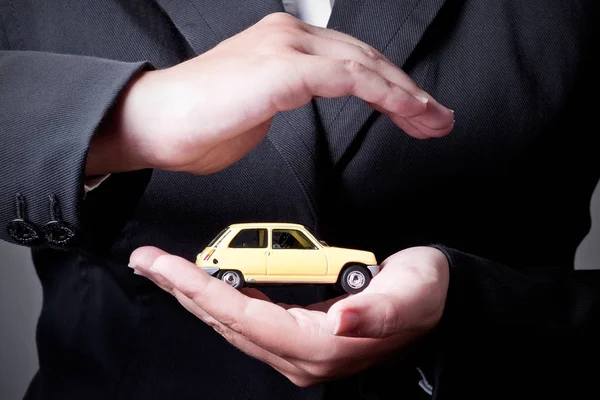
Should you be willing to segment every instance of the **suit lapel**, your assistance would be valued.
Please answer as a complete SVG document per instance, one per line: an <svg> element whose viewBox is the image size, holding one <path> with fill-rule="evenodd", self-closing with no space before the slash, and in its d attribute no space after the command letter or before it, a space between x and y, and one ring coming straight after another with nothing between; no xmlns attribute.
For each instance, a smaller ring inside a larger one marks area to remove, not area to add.
<svg viewBox="0 0 600 400"><path fill-rule="evenodd" d="M201 54L215 46L218 42L217 38L212 34L209 26L199 13L192 0L154 0L170 19L181 34L195 55Z"/></svg>
<svg viewBox="0 0 600 400"><path fill-rule="evenodd" d="M403 67L425 32L445 2L445 0L383 0L376 2L364 0L336 0L327 27L349 34L378 49L399 67ZM323 98L316 100L318 114L325 129L333 164L337 163L355 139L360 130L374 113L371 107L363 101L352 96L330 99Z"/></svg>
<svg viewBox="0 0 600 400"><path fill-rule="evenodd" d="M276 114L273 120L272 127L268 135L268 139L277 149L298 180L308 200L314 218L311 227L318 236L320 233L319 214L320 197L327 182L325 172L331 170L330 166L323 164L331 158L325 153L327 146L322 133L322 129L319 128L313 102L297 109Z"/></svg>

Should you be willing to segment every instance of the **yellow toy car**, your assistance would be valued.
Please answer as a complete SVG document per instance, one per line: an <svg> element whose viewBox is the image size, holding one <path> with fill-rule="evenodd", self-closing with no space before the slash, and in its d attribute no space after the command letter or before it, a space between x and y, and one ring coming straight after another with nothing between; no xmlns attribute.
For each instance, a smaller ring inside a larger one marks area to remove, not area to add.
<svg viewBox="0 0 600 400"><path fill-rule="evenodd" d="M231 225L218 234L197 257L196 264L209 274L218 278L236 288L240 288L247 284L336 284L349 294L358 293L368 286L371 280L380 270L374 254L366 251L332 247L319 240L303 225L288 223L246 223Z"/></svg>

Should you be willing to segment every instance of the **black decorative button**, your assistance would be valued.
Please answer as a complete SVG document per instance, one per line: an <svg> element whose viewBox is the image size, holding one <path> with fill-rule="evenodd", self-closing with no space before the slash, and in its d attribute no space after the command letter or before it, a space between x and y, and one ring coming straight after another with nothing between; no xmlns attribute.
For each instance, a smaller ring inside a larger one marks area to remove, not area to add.
<svg viewBox="0 0 600 400"><path fill-rule="evenodd" d="M65 247L71 242L75 235L75 231L68 224L61 221L60 218L60 211L58 201L55 195L50 195L49 197L51 221L42 227L43 232L47 243L61 247Z"/></svg>
<svg viewBox="0 0 600 400"><path fill-rule="evenodd" d="M17 243L25 245L32 245L39 241L41 237L34 225L27 221L26 217L27 211L26 202L24 196L20 193L16 193L16 210L17 218L9 222L7 226L7 230L10 237Z"/></svg>
<svg viewBox="0 0 600 400"><path fill-rule="evenodd" d="M63 222L57 221L51 221L42 227L42 231L43 230L46 241L51 244L62 247L68 245L75 235L74 230L67 224Z"/></svg>
<svg viewBox="0 0 600 400"><path fill-rule="evenodd" d="M22 219L18 218L9 222L7 228L9 236L16 242L20 244L28 245L36 243L40 238L40 236L37 231L35 227L31 224Z"/></svg>

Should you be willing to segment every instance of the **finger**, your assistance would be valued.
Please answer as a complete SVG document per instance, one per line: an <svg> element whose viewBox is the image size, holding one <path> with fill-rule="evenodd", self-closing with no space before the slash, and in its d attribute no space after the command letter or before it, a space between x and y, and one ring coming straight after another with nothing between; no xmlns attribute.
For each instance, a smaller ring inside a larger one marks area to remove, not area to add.
<svg viewBox="0 0 600 400"><path fill-rule="evenodd" d="M330 37L325 37L317 35L306 35L301 38L297 44L298 49L307 54L337 59L351 59L379 72L387 79L402 87L410 93L416 96L425 97L430 97L427 93L420 88L409 76L378 51L371 47L357 40L353 42Z"/></svg>
<svg viewBox="0 0 600 400"><path fill-rule="evenodd" d="M231 326L223 323L202 308L197 301L182 292L160 273L156 272L161 269L153 267L157 264L170 264L169 269L173 268L173 260L189 267L191 263L177 257L171 256L162 250L152 247L145 247L136 250L132 255L130 261L131 266L135 265L139 273L161 283L163 288L175 296L185 309L210 326L230 343L248 355L266 363L296 384L303 385L307 382L314 383L314 379L307 372L306 367L296 366L290 361L249 340L245 335L231 328ZM255 289L241 289L255 298L265 298L269 301L267 296ZM291 352L283 351L283 354L292 354L291 360L304 360L304 356L299 358L293 348ZM288 347L298 340L284 334L283 337ZM311 317L306 312L302 313L299 309L299 318L304 319ZM193 266L194 270L217 282L223 282L210 277ZM277 335L281 335L282 329L271 329ZM239 291L233 289L236 294L243 296ZM287 312L283 311L287 317L293 319ZM232 289L230 286L225 284L227 289ZM310 348L308 354L314 353ZM270 320L278 322L275 318ZM308 344L305 340L303 345ZM267 341L272 340L266 337Z"/></svg>
<svg viewBox="0 0 600 400"><path fill-rule="evenodd" d="M401 117L397 117L393 115L387 115L392 121L396 125L401 128L404 132L413 137L417 139L427 139L432 138L427 135L410 123L410 119L403 118Z"/></svg>
<svg viewBox="0 0 600 400"><path fill-rule="evenodd" d="M283 374L295 374L301 371L290 363L250 342L241 335L233 331L218 321L200 307L192 300L170 284L162 275L152 273L149 269L159 257L170 256L166 251L153 247L144 247L135 250L130 257L130 265L135 267L135 271L144 276L152 280L164 289L173 294L183 307L188 311L210 326L232 344L247 354L268 364ZM261 292L255 289L245 289L243 290L253 295L260 293L263 297L267 297Z"/></svg>
<svg viewBox="0 0 600 400"><path fill-rule="evenodd" d="M332 306L328 312L328 325L330 330L334 335L343 336L353 336L375 338L385 338L399 333L405 330L405 323L402 310L394 297L388 294L378 293L367 293L363 292L357 295L352 296L339 302Z"/></svg>
<svg viewBox="0 0 600 400"><path fill-rule="evenodd" d="M438 138L443 137L450 133L454 128L454 120L452 120L448 126L442 128L436 129L430 127L423 124L420 117L412 118L406 118L398 116L392 114L388 114L388 116L396 125L400 127L408 134L412 130L419 132L426 138Z"/></svg>
<svg viewBox="0 0 600 400"><path fill-rule="evenodd" d="M135 249L130 256L130 267L138 269L147 270L150 265L155 261L155 259L162 255L168 255L168 253L158 248L151 246L145 246Z"/></svg>
<svg viewBox="0 0 600 400"><path fill-rule="evenodd" d="M406 133L418 139L425 139L435 137L442 137L451 132L454 128L454 119L449 127L441 129L433 129L425 126L416 121L416 118L404 118L388 112L386 110L382 109L376 105L370 104L374 109L389 117L392 121Z"/></svg>
<svg viewBox="0 0 600 400"><path fill-rule="evenodd" d="M150 246L144 246L146 247L141 247L135 250L130 257L129 267L133 268L135 273L148 279L165 291L170 292L171 286L165 279L158 275L152 273L148 268L157 258L164 255L168 255L168 253L158 248Z"/></svg>
<svg viewBox="0 0 600 400"><path fill-rule="evenodd" d="M308 55L298 56L299 62L295 65L301 72L303 88L307 91L307 96L336 97L353 95L362 99L369 103L375 104L388 112L405 117L415 117L427 111L427 104L413 96L401 87L386 79L375 71L353 60L338 60L324 57Z"/></svg>
<svg viewBox="0 0 600 400"><path fill-rule="evenodd" d="M288 361L266 350L251 342L242 335L234 331L222 324L201 308L191 299L177 289L174 289L174 295L181 304L185 308L204 322L211 327L231 344L250 356L266 363L285 376L300 374L301 370Z"/></svg>
<svg viewBox="0 0 600 400"><path fill-rule="evenodd" d="M195 265L180 257L163 255L157 258L149 269L154 275L159 274L184 295L193 300L195 304L225 326L247 338L251 342L268 351L280 356L298 356L297 351L310 351L311 343L299 327L294 317L285 310L270 302L249 297L222 281L214 278L203 272ZM303 343L305 347L292 346L291 343Z"/></svg>
<svg viewBox="0 0 600 400"><path fill-rule="evenodd" d="M347 59L356 61L378 73L387 80L401 87L409 93L421 100L426 100L428 104L426 112L419 116L419 124L431 129L433 133L439 135L441 130L447 131L454 118L452 111L443 106L430 95L418 87L406 73L374 49L367 45L361 46L344 41L312 35L308 35L299 41L300 50L312 55L320 56L343 60Z"/></svg>
<svg viewBox="0 0 600 400"><path fill-rule="evenodd" d="M431 138L423 133L418 129L408 122L410 120L402 117L399 117L394 114L387 111L376 105L372 104L371 105L374 109L387 116L391 119L394 124L401 128L404 132L413 137L417 139L426 139Z"/></svg>

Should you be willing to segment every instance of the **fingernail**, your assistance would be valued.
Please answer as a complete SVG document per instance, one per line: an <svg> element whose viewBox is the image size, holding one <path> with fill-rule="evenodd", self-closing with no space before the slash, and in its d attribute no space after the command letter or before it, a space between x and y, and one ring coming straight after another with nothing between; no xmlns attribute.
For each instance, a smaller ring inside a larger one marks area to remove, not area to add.
<svg viewBox="0 0 600 400"><path fill-rule="evenodd" d="M127 266L130 268L135 269L136 268L135 265L134 265L131 263L130 262Z"/></svg>
<svg viewBox="0 0 600 400"><path fill-rule="evenodd" d="M428 103L429 99L427 97L416 95L413 96L418 100L423 103Z"/></svg>
<svg viewBox="0 0 600 400"><path fill-rule="evenodd" d="M450 110L454 115L455 111L454 110L450 109Z"/></svg>
<svg viewBox="0 0 600 400"><path fill-rule="evenodd" d="M336 335L344 335L352 333L356 333L359 326L359 316L356 312L345 311L347 312L342 312L337 315L336 322L333 334Z"/></svg>
<svg viewBox="0 0 600 400"><path fill-rule="evenodd" d="M136 269L134 269L133 273L137 275L144 276L143 272L140 271Z"/></svg>

